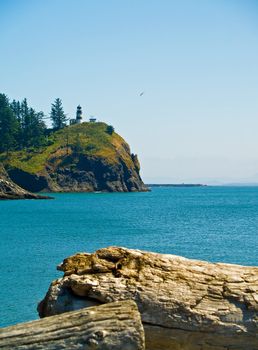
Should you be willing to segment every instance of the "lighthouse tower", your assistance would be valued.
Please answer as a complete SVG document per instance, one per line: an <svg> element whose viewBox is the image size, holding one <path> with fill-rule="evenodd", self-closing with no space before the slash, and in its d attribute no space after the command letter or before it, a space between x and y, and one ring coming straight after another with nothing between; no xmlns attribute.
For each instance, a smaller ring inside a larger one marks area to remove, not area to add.
<svg viewBox="0 0 258 350"><path fill-rule="evenodd" d="M77 107L76 116L76 124L80 124L82 120L82 108L79 104Z"/></svg>

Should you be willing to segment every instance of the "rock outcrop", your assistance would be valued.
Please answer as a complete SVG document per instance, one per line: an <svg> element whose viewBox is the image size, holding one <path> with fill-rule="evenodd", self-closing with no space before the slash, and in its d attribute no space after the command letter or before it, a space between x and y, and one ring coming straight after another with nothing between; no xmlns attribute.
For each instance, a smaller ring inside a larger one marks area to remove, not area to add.
<svg viewBox="0 0 258 350"><path fill-rule="evenodd" d="M15 184L9 177L3 166L0 163L0 200L7 199L49 199L50 197L34 194L27 191Z"/></svg>
<svg viewBox="0 0 258 350"><path fill-rule="evenodd" d="M6 168L12 180L23 188L33 192L93 192L97 191L110 192L125 192L148 191L140 176L140 165L137 156L131 153L129 145L117 133L108 134L106 123L81 123L83 124L67 127L53 134L49 141L50 144L40 150L24 153L24 151L18 152L13 152L6 161Z"/></svg>
<svg viewBox="0 0 258 350"><path fill-rule="evenodd" d="M0 349L5 350L59 350L63 349L72 350L144 350L144 333L139 312L136 305L133 301L122 301L85 309L47 318L43 320L34 321L0 329Z"/></svg>
<svg viewBox="0 0 258 350"><path fill-rule="evenodd" d="M146 349L157 350L258 350L258 268L218 263L210 263L169 255L165 255L115 247L111 247L98 250L94 254L80 253L65 259L58 269L64 271L64 277L57 280L52 283L45 298L39 305L38 310L41 317L48 316L87 306L91 302L100 304L129 299L133 300L137 303L145 330L146 344Z"/></svg>

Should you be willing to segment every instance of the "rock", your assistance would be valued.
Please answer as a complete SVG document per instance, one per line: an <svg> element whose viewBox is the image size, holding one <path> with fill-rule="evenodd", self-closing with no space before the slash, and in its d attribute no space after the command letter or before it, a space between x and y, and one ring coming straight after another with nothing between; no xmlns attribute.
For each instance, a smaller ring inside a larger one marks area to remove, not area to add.
<svg viewBox="0 0 258 350"><path fill-rule="evenodd" d="M122 301L103 305L80 310L31 322L0 329L0 349L9 350L59 350L63 349L72 350L82 349L87 350L144 350L144 333L139 312L136 305L133 301Z"/></svg>
<svg viewBox="0 0 258 350"><path fill-rule="evenodd" d="M27 191L15 184L9 177L3 166L0 163L0 200L7 199L50 199L50 197L34 194Z"/></svg>
<svg viewBox="0 0 258 350"><path fill-rule="evenodd" d="M11 179L19 185L29 191L36 192L93 192L97 191L108 192L125 192L148 191L140 176L140 164L136 155L131 154L129 145L115 132L111 135L106 132L107 126L105 123L81 123L83 124L67 127L52 134L52 144L34 152L29 150L24 156L24 152L14 152L5 160L6 168Z"/></svg>
<svg viewBox="0 0 258 350"><path fill-rule="evenodd" d="M218 263L211 263L183 258L177 256L152 253L116 247L110 247L99 250L92 254L80 253L65 259L58 269L64 271L64 277L57 280L52 283L46 296L39 306L39 313L41 317L52 315L76 308L81 304L86 306L87 301L93 300L99 303L107 303L115 301L131 299L137 303L142 319L146 335L146 349L155 350L163 349L170 350L258 350L257 328L258 322L258 268Z"/></svg>

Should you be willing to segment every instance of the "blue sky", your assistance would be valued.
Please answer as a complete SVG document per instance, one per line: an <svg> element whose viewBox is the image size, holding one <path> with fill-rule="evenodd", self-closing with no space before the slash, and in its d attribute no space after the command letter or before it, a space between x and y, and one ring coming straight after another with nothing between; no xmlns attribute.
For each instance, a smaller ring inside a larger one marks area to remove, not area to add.
<svg viewBox="0 0 258 350"><path fill-rule="evenodd" d="M258 2L251 0L176 0L95 0L0 0L0 91L15 99L28 98L30 104L37 109L49 113L51 101L58 97L62 98L66 113L73 117L77 104L82 104L85 118L94 115L112 125L130 144L133 152L138 154L141 162L143 179L147 182L199 182L214 183L258 181ZM144 90L143 96L138 95Z"/></svg>

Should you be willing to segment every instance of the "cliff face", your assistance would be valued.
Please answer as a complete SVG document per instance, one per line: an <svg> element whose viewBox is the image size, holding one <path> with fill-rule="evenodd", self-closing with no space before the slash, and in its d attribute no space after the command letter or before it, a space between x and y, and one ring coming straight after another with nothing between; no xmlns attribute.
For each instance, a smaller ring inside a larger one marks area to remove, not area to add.
<svg viewBox="0 0 258 350"><path fill-rule="evenodd" d="M1 163L0 166L0 200L7 199L46 199L49 197L41 196L37 195L29 192L23 189L14 183L13 182L9 177Z"/></svg>
<svg viewBox="0 0 258 350"><path fill-rule="evenodd" d="M146 191L147 189L142 181L139 173L140 167L138 159L136 155L131 154L129 145L116 133L108 134L106 123L83 123L83 124L71 126L55 133L51 137L49 141L49 145L37 152L14 152L9 158L7 162L7 167L9 175L13 181L28 190L35 192L43 191L60 192L93 192L91 191L123 192Z"/></svg>

